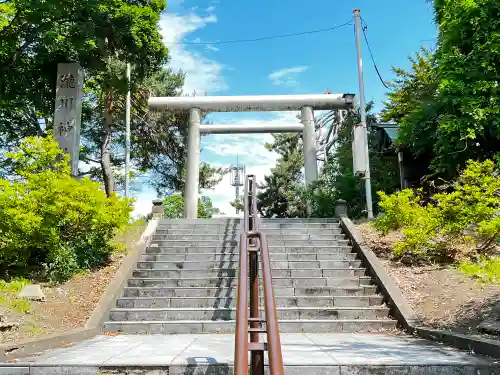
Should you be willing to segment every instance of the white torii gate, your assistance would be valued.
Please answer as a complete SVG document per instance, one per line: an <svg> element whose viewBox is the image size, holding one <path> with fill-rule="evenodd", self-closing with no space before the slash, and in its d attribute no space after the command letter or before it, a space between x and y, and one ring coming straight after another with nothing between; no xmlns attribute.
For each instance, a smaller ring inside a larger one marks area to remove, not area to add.
<svg viewBox="0 0 500 375"><path fill-rule="evenodd" d="M184 216L189 219L196 219L198 206L200 153L200 134L267 133L303 132L303 139L305 174L305 183L309 184L318 178L314 115L314 110L348 109L353 108L354 94L318 94L316 95L290 95L228 96L178 97L151 97L148 102L149 108L153 110L162 110L189 111L188 138L187 173L184 198L185 199ZM265 111L298 111L301 110L301 124L279 125L272 124L268 125L255 124L251 125L201 125L201 111L210 112L242 112Z"/></svg>

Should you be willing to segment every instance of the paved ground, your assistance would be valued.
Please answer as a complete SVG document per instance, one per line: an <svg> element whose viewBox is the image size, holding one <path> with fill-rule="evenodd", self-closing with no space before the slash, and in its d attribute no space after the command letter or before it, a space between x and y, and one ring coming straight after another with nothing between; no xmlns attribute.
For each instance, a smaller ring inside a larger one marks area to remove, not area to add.
<svg viewBox="0 0 500 375"><path fill-rule="evenodd" d="M296 368L298 372L286 370L286 373L304 373L302 366L314 366L315 370L306 372L313 374L335 374L344 373L360 374L364 371L341 371L362 367L385 367L383 373L412 374L448 373L453 374L490 374L497 373L492 360L476 356L423 340L405 336L396 336L385 334L281 334L284 362L288 369ZM234 354L234 335L141 335L99 336L67 348L54 350L11 366L16 366L19 370L31 368L29 374L40 373L97 373L98 368L118 366L169 367L169 373L166 369L164 374L231 374ZM62 366L69 369L73 366L96 367L96 372L81 368L73 372L67 371L47 372L51 366ZM423 365L433 366L438 371L413 371ZM0 368L0 375L6 374L6 368ZM390 369L401 369L401 371L386 371ZM23 372L10 372L23 375ZM202 371L194 370L197 366ZM444 370L455 368L450 372ZM464 372L465 366L470 368Z"/></svg>

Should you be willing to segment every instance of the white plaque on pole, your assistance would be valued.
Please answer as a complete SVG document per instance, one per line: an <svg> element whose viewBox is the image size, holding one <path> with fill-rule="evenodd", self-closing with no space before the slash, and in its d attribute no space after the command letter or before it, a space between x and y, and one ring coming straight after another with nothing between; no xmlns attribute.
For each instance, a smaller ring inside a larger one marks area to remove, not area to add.
<svg viewBox="0 0 500 375"><path fill-rule="evenodd" d="M363 176L366 172L366 159L365 142L364 131L363 126L359 125L355 125L353 128L352 153L353 161L353 166L354 174Z"/></svg>
<svg viewBox="0 0 500 375"><path fill-rule="evenodd" d="M71 171L73 177L77 175L78 171L80 144L80 136L82 105L84 75L83 70L78 63L59 63L58 68L56 90L54 121L54 138L59 144L62 150L70 155Z"/></svg>

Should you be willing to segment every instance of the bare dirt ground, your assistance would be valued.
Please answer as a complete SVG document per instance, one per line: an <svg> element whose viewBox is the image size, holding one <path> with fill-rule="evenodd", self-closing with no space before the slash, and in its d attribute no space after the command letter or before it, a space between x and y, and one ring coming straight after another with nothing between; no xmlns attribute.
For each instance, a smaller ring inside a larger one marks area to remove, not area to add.
<svg viewBox="0 0 500 375"><path fill-rule="evenodd" d="M15 343L39 336L43 336L77 328L83 327L98 303L99 299L120 266L127 254L126 249L132 249L134 245L140 238L144 226L136 225L116 237L115 241L124 246L124 251L120 251L114 254L110 262L106 267L90 272L78 275L63 284L53 287L41 285L47 300L42 302L30 301L30 307L29 312L25 313L12 308L5 304L0 305L0 314L5 322L19 324L16 328L3 330L0 334L0 343Z"/></svg>
<svg viewBox="0 0 500 375"><path fill-rule="evenodd" d="M390 275L395 279L405 297L424 325L435 328L448 329L456 332L477 335L484 337L500 339L499 336L486 335L478 330L478 324L484 320L494 318L500 320L499 304L500 300L500 285L480 283L475 279L462 273L452 266L434 265L414 265L410 266L388 259L393 243L401 237L396 232L382 237L367 224L360 224L358 228L369 246L379 257Z"/></svg>

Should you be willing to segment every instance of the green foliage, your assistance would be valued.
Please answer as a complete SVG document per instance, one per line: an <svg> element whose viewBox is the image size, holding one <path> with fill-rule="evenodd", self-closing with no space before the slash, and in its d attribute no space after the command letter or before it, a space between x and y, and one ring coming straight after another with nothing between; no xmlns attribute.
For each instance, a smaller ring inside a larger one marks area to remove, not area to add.
<svg viewBox="0 0 500 375"><path fill-rule="evenodd" d="M53 111L54 89L56 78L57 64L61 62L79 62L89 76L94 77L104 71L110 57L134 64L134 81L138 81L167 62L167 50L162 41L159 26L160 15L166 6L164 0L149 0L138 2L115 0L92 0L84 1L62 0L33 1L29 0L10 0L2 3L0 11L0 107L4 120L1 124L11 136L15 136L15 128L21 137L32 135L40 135L41 130L37 119L50 117Z"/></svg>
<svg viewBox="0 0 500 375"><path fill-rule="evenodd" d="M236 209L240 211L243 211L244 209L244 203L240 197L239 199L232 202L230 202L230 205Z"/></svg>
<svg viewBox="0 0 500 375"><path fill-rule="evenodd" d="M133 86L131 92L131 159L138 175L148 173L148 183L161 195L167 190L183 191L184 187L188 129L186 125L188 118L188 112L181 113L170 111L153 112L148 109L147 102L150 96L174 96L181 95L185 75L181 72L174 73L171 69L165 68L147 77L140 83ZM109 170L113 169L115 190L123 189L124 177L115 172L124 165L122 149L124 143L125 125L123 114L125 110L125 62L113 60L109 65L108 70L99 77L88 81L88 99L84 103L84 121L82 127L84 138L83 160L94 161L102 161L103 129L108 133ZM205 162L200 164L200 188L211 188L217 184L226 172L221 168L214 168ZM113 185L113 181L106 181L103 175L103 167L101 163L90 171L92 178L103 182L108 185ZM111 114L114 120L103 127L103 113L107 107L110 99L114 99ZM108 174L113 175L111 170Z"/></svg>
<svg viewBox="0 0 500 375"><path fill-rule="evenodd" d="M419 204L419 199L412 190L406 189L389 195L382 191L377 192L380 199L379 208L383 210L384 215L375 221L373 222L373 226L385 236L390 230L397 230L412 224L418 217L422 215L425 210L425 208Z"/></svg>
<svg viewBox="0 0 500 375"><path fill-rule="evenodd" d="M475 244L477 253L488 253L495 241L500 235L500 221L498 215L500 207L500 178L493 162L487 159L483 162L469 161L466 168L460 175L454 183L443 187L441 192L434 193L427 204L422 196L410 190L407 190L390 195L380 192L380 206L386 214L372 223L376 229L383 233L402 228L404 239L396 244L394 251L397 256L407 252L425 259L440 258L453 259L456 255L454 245L461 243Z"/></svg>
<svg viewBox="0 0 500 375"><path fill-rule="evenodd" d="M500 8L497 0L470 0L466 1L444 0L434 0L434 6L439 35L436 52L423 51L412 59L412 72L406 72L400 69L395 70L398 76L396 83L397 90L389 94L389 100L383 115L384 120L393 120L400 123L400 142L406 146L416 155L423 156L430 161L431 171L446 178L454 178L469 159L478 160L492 159L500 148L500 87L498 83L498 66L500 66Z"/></svg>
<svg viewBox="0 0 500 375"><path fill-rule="evenodd" d="M359 112L348 115L340 127L334 150L331 154L316 185L312 189L309 194L312 199L315 216L322 217L335 217L335 203L341 199L347 201L348 216L355 219L364 216L366 209L365 187L364 180L360 177L355 175L353 169L352 142L352 133L353 125L360 122ZM380 150L377 146L375 129L371 126L368 136L373 203L375 214L377 213L377 205L378 199L374 192L383 190L389 193L397 190L400 186L397 156L393 150ZM372 103L368 103L367 108L367 118L368 124L376 124L376 117L371 113Z"/></svg>
<svg viewBox="0 0 500 375"><path fill-rule="evenodd" d="M184 197L179 193L169 195L164 200L164 217L171 219L180 219L184 217ZM215 215L220 215L221 213L219 209L213 206L213 204L210 198L205 196L201 196L198 201L198 218L211 218Z"/></svg>
<svg viewBox="0 0 500 375"><path fill-rule="evenodd" d="M302 190L303 178L301 170L303 167L303 154L301 150L301 142L296 134L274 134L275 141L273 145L268 148L283 153L275 168L271 169L271 175L265 176L263 185L259 187L257 199L258 199L258 208L263 217L305 217L305 202L301 197L303 194ZM290 149L290 142L292 145Z"/></svg>
<svg viewBox="0 0 500 375"><path fill-rule="evenodd" d="M53 281L63 281L82 269L87 269L105 264L113 248L110 242L116 230L127 223L132 209L131 202L113 195L108 199L98 184L85 178L79 181L72 178L68 164L68 156L63 154L54 140L50 137L44 138L31 137L24 140L18 150L8 153L14 172L10 179L0 179L0 272L5 277L16 275L37 275L46 276Z"/></svg>
<svg viewBox="0 0 500 375"><path fill-rule="evenodd" d="M32 335L35 336L39 335L43 333L43 328L36 325L32 323L31 324L27 331Z"/></svg>
<svg viewBox="0 0 500 375"><path fill-rule="evenodd" d="M85 71L85 95L82 112L82 145L81 160L95 165L84 175L103 183L108 194L123 189L123 177L118 172L125 162L122 151L124 140L124 117L127 82L125 75L126 63L132 63L131 87L132 101L131 127L132 131L131 154L133 169L139 173L149 172L153 186L161 193L168 189L182 190L184 178L182 170L186 153L186 114L162 113L151 113L146 109L149 96L173 96L182 94L184 74L164 67L167 62L167 50L159 32L159 19L166 6L165 0L126 1L116 0L92 0L80 2L64 0L36 2L21 0L12 0L0 4L0 87L0 150L14 149L26 136L45 136L53 127L53 112L57 64L67 62L79 62ZM199 185L208 189L218 182L220 170L203 164ZM8 174L3 163L0 158L0 171Z"/></svg>
<svg viewBox="0 0 500 375"><path fill-rule="evenodd" d="M479 262L472 261L468 260L464 260L459 263L458 268L462 272L483 282L488 283L500 283L500 257L497 256L489 257L482 256Z"/></svg>
<svg viewBox="0 0 500 375"><path fill-rule="evenodd" d="M8 306L13 310L21 314L27 314L30 312L32 307L30 302L28 299L24 298L17 299L13 298L8 300Z"/></svg>
<svg viewBox="0 0 500 375"><path fill-rule="evenodd" d="M31 284L29 281L23 278L15 278L7 282L4 280L0 280L0 292L5 293L9 293L16 294L22 291L23 288Z"/></svg>
<svg viewBox="0 0 500 375"><path fill-rule="evenodd" d="M213 203L210 198L206 196L203 196L199 198L198 205L198 218L211 218L215 215L222 215L221 210L213 206Z"/></svg>
<svg viewBox="0 0 500 375"><path fill-rule="evenodd" d="M359 124L360 118L359 111L347 114L340 124L340 114L333 112L328 113L316 121L316 128L324 130L328 135L318 147L325 148L328 153L328 160L325 164L317 182L305 189L301 170L304 164L301 136L296 134L274 134L274 143L265 145L269 150L277 152L280 156L271 175L265 177L265 182L258 194L261 215L268 217L306 217L306 202L311 202L313 217L335 217L335 202L340 199L346 200L348 204L348 213L350 217L357 218L361 217L366 207L364 196L364 181L359 177L354 175L352 153L352 129L354 124ZM382 189L389 192L395 191L399 186L399 172L396 154L390 150L381 150L377 147L376 134L375 130L371 128L369 137L372 189L374 191ZM376 123L376 117L371 113L372 103L367 105L368 123ZM335 133L336 137L329 137Z"/></svg>
<svg viewBox="0 0 500 375"><path fill-rule="evenodd" d="M16 312L22 314L27 314L31 309L31 305L30 301L24 298L21 299L17 298L18 293L26 286L31 284L28 280L21 278L14 278L8 282L4 280L0 280L0 304L5 305Z"/></svg>

